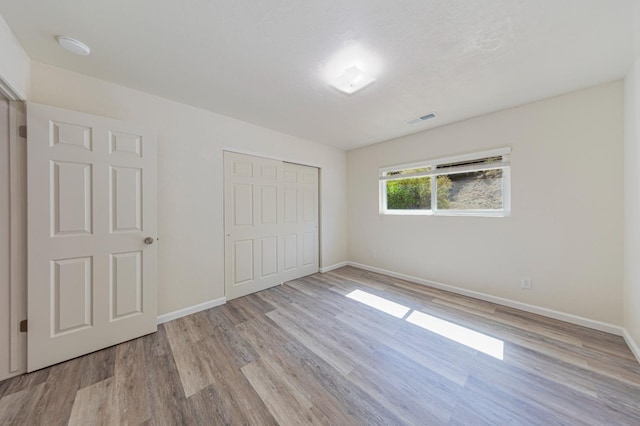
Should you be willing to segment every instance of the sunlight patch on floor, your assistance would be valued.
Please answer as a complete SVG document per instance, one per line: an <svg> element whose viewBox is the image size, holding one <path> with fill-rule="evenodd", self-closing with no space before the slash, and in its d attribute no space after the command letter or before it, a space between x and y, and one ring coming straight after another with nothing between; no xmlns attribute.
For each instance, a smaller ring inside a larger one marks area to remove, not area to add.
<svg viewBox="0 0 640 426"><path fill-rule="evenodd" d="M376 295L360 290L354 290L345 296L400 319L404 319L408 322L424 329L461 344L484 353L500 360L504 360L504 342L500 340L470 329L424 313L416 311L411 311L411 308L405 306ZM405 317L410 310L411 314Z"/></svg>
<svg viewBox="0 0 640 426"><path fill-rule="evenodd" d="M402 318L409 312L410 308L399 304L389 300L361 290L355 290L345 296L347 297L369 306L393 316L397 318Z"/></svg>
<svg viewBox="0 0 640 426"><path fill-rule="evenodd" d="M421 312L413 311L406 319L406 321L449 339L484 353L498 359L503 360L504 354L504 342L500 340L461 326Z"/></svg>

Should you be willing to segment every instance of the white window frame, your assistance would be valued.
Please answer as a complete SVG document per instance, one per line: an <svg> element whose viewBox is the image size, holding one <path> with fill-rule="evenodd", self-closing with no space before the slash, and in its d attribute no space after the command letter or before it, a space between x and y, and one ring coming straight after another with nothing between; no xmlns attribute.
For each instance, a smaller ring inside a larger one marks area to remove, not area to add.
<svg viewBox="0 0 640 426"><path fill-rule="evenodd" d="M387 215L459 216L474 216L505 217L511 215L511 147L497 149L423 161L379 168L379 208L380 214ZM471 209L465 210L437 209L437 176L473 171L491 170L502 169L503 197L503 208L499 210L487 209ZM431 210L411 210L387 209L387 180L402 179L425 176L431 176ZM476 165L453 167L449 169L436 169L440 165L477 160L498 156L504 157L501 162L488 165ZM406 175L396 178L389 178L388 173L394 171L416 169L430 167L430 171Z"/></svg>

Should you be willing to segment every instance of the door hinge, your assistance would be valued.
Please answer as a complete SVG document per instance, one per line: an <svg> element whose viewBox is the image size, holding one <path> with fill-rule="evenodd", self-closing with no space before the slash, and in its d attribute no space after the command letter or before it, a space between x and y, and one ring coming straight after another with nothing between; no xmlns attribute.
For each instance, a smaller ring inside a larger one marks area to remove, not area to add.
<svg viewBox="0 0 640 426"><path fill-rule="evenodd" d="M18 133L21 138L27 138L27 126L25 125L20 125L18 131L19 129Z"/></svg>
<svg viewBox="0 0 640 426"><path fill-rule="evenodd" d="M19 331L22 332L27 332L28 328L28 322L25 318L25 320L20 321L19 326Z"/></svg>

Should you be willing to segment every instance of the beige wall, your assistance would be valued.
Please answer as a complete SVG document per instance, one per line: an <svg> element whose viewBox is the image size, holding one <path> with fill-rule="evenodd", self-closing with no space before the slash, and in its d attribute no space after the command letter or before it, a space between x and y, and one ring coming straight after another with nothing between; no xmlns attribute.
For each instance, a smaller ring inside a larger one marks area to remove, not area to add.
<svg viewBox="0 0 640 426"><path fill-rule="evenodd" d="M321 267L346 260L346 155L344 151L279 133L243 122L110 83L39 63L32 62L32 101L60 107L134 122L148 126L158 132L159 172L159 313L163 314L222 297L224 293L223 196L223 149L227 148L321 167Z"/></svg>
<svg viewBox="0 0 640 426"><path fill-rule="evenodd" d="M636 60L625 79L625 145L624 149L625 163L625 217L624 224L625 228L624 263L624 325L636 346L640 345L640 119L638 115L640 111L640 6L635 4L636 48Z"/></svg>
<svg viewBox="0 0 640 426"><path fill-rule="evenodd" d="M16 39L13 33L8 26L0 14L0 84L4 84L14 94L20 99L27 99L29 95L30 85L30 59Z"/></svg>
<svg viewBox="0 0 640 426"><path fill-rule="evenodd" d="M357 150L348 152L349 224L349 260L359 263L570 314L619 326L623 323L622 309L623 201L623 86L619 81L476 118ZM477 217L385 216L378 214L378 167L489 149L512 146L512 216L503 218ZM520 280L524 275L533 277L533 291L520 289Z"/></svg>

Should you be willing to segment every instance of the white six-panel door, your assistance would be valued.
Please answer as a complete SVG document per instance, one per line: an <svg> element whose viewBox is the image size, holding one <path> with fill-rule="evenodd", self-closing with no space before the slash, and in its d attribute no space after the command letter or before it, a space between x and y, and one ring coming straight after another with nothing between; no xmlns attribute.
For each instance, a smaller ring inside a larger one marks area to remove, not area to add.
<svg viewBox="0 0 640 426"><path fill-rule="evenodd" d="M28 104L28 371L34 370L156 331L157 323L157 282L156 153L155 138L147 131L129 123L36 104Z"/></svg>
<svg viewBox="0 0 640 426"><path fill-rule="evenodd" d="M318 272L318 169L274 160L228 152L224 152L225 189L225 292L228 300L268 288L296 278Z"/></svg>
<svg viewBox="0 0 640 426"><path fill-rule="evenodd" d="M282 238L283 248L282 252L283 266L281 278L285 281L316 273L319 267L318 218L318 168L284 162L283 167L283 208L284 212L282 228Z"/></svg>

